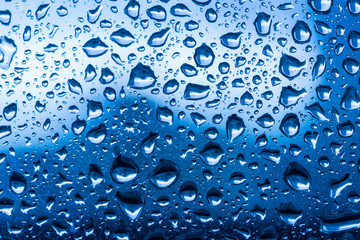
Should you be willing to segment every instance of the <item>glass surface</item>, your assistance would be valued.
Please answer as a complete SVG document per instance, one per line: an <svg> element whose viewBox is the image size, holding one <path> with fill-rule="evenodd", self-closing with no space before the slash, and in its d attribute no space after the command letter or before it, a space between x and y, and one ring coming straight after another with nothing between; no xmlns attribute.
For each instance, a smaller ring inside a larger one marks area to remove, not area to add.
<svg viewBox="0 0 360 240"><path fill-rule="evenodd" d="M0 8L0 237L6 239L360 239L359 146L359 67L360 33L359 26L360 0L267 0L121 0L23 1L1 0Z"/></svg>

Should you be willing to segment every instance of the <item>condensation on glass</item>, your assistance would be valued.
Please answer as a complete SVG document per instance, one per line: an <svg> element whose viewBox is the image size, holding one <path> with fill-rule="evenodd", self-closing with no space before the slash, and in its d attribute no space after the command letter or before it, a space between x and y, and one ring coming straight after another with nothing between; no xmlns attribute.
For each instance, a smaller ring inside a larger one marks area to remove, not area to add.
<svg viewBox="0 0 360 240"><path fill-rule="evenodd" d="M0 237L6 239L319 239L359 239L360 216L359 167L359 67L360 33L358 29L360 12L360 0L280 0L217 0L76 0L56 1L3 0L0 6L0 183Z"/></svg>

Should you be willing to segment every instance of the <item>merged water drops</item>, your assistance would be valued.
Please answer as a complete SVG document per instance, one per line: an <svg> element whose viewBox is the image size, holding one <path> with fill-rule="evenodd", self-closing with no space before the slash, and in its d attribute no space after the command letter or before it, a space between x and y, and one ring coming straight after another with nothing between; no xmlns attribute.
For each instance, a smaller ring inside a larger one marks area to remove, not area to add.
<svg viewBox="0 0 360 240"><path fill-rule="evenodd" d="M285 54L284 53L280 60L279 66L279 70L281 74L291 80L299 76L302 70L303 70L306 63L305 61L301 61L298 59L292 56Z"/></svg>

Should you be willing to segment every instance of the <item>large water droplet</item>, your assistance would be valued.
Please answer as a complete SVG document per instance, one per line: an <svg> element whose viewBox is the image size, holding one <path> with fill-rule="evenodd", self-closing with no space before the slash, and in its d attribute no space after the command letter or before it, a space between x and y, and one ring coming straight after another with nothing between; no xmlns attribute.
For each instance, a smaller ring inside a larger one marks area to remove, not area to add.
<svg viewBox="0 0 360 240"><path fill-rule="evenodd" d="M11 130L11 126L7 125L4 125L0 126L0 139L1 139L10 135L11 135L12 131Z"/></svg>
<svg viewBox="0 0 360 240"><path fill-rule="evenodd" d="M290 113L290 114L285 115L280 124L280 129L283 134L288 137L293 137L298 134L298 133L300 129L300 123L298 118L296 114L294 114Z"/></svg>
<svg viewBox="0 0 360 240"><path fill-rule="evenodd" d="M161 188L165 188L170 186L174 183L175 183L180 173L180 171L177 165L171 161L169 160L161 159L156 167L150 175L150 178L152 182L156 187Z"/></svg>
<svg viewBox="0 0 360 240"><path fill-rule="evenodd" d="M130 77L128 84L129 87L136 89L146 89L154 86L156 81L156 78L153 71L149 66L144 65L140 62L131 70Z"/></svg>
<svg viewBox="0 0 360 240"><path fill-rule="evenodd" d="M160 5L156 5L146 10L147 15L152 19L158 21L165 21L166 19L166 12L165 8L164 8Z"/></svg>
<svg viewBox="0 0 360 240"><path fill-rule="evenodd" d="M280 60L279 69L281 74L291 80L297 77L298 76L305 65L307 63L304 61L302 62L296 58L286 54L283 54Z"/></svg>
<svg viewBox="0 0 360 240"><path fill-rule="evenodd" d="M268 35L270 33L271 23L272 23L271 16L263 12L259 12L257 16L254 22L254 23L256 30L257 33L262 36Z"/></svg>
<svg viewBox="0 0 360 240"><path fill-rule="evenodd" d="M300 98L304 97L307 94L305 89L297 90L293 88L290 86L286 87L283 87L283 88L280 95L279 103L283 105L285 107L289 107L297 104Z"/></svg>
<svg viewBox="0 0 360 240"><path fill-rule="evenodd" d="M119 202L119 204L123 212L132 220L134 220L138 218L142 210L145 203L145 199L144 198L141 194L136 191L130 190L132 191L125 191L117 192L116 196Z"/></svg>
<svg viewBox="0 0 360 240"><path fill-rule="evenodd" d="M187 100L199 100L203 99L207 97L210 91L210 87L205 85L201 85L189 83L188 85L187 83L184 93L184 98Z"/></svg>
<svg viewBox="0 0 360 240"><path fill-rule="evenodd" d="M36 18L38 21L44 18L46 15L50 7L50 4L40 4L35 13L36 17Z"/></svg>
<svg viewBox="0 0 360 240"><path fill-rule="evenodd" d="M110 39L119 45L119 46L126 47L130 45L135 42L135 38L130 32L123 28L120 29L114 32L110 35Z"/></svg>
<svg viewBox="0 0 360 240"><path fill-rule="evenodd" d="M222 45L231 49L236 49L240 46L240 42L242 34L242 32L231 32L221 36L220 38Z"/></svg>
<svg viewBox="0 0 360 240"><path fill-rule="evenodd" d="M8 121L10 121L16 117L17 113L17 105L16 103L12 103L8 105L3 109L3 114L5 119Z"/></svg>
<svg viewBox="0 0 360 240"><path fill-rule="evenodd" d="M206 68L211 66L213 64L215 57L215 56L211 48L204 43L201 46L195 49L194 59L196 63L197 66L200 67Z"/></svg>
<svg viewBox="0 0 360 240"><path fill-rule="evenodd" d="M308 190L310 187L311 178L307 170L297 162L291 162L288 167L287 167L283 176L285 181L292 189L301 191L304 190Z"/></svg>
<svg viewBox="0 0 360 240"><path fill-rule="evenodd" d="M231 142L243 134L245 130L245 125L243 119L239 118L237 115L233 114L228 119L226 123L226 129L228 140Z"/></svg>
<svg viewBox="0 0 360 240"><path fill-rule="evenodd" d="M303 21L297 21L292 30L292 34L293 38L296 43L303 44L309 42L311 38L312 34L308 25L308 24Z"/></svg>
<svg viewBox="0 0 360 240"><path fill-rule="evenodd" d="M341 99L340 106L342 109L349 110L355 110L359 108L360 106L360 99L356 88L352 86L348 86L350 87L347 87Z"/></svg>
<svg viewBox="0 0 360 240"><path fill-rule="evenodd" d="M224 155L225 152L224 151L218 143L212 142L207 143L205 146L199 153L203 161L207 164L211 166L218 164Z"/></svg>
<svg viewBox="0 0 360 240"><path fill-rule="evenodd" d="M186 181L186 182L182 184L179 191L179 195L182 200L186 202L194 201L196 199L197 195L197 187L195 183L191 181Z"/></svg>
<svg viewBox="0 0 360 240"><path fill-rule="evenodd" d="M10 68L10 65L15 54L17 50L17 46L15 44L14 40L11 39L5 36L1 36L0 39L0 68L3 68L1 69L6 70Z"/></svg>
<svg viewBox="0 0 360 240"><path fill-rule="evenodd" d="M112 166L110 170L110 173L113 180L117 183L124 183L129 182L135 179L138 175L139 170L137 166L133 160L129 158L119 155L114 161Z"/></svg>
<svg viewBox="0 0 360 240"><path fill-rule="evenodd" d="M322 14L326 14L330 12L333 2L332 0L308 0L308 3L313 10L318 13Z"/></svg>
<svg viewBox="0 0 360 240"><path fill-rule="evenodd" d="M85 52L87 56L92 58L94 57L98 57L104 55L108 50L108 46L103 42L101 40L98 36L97 38L93 38L88 41L84 44L82 48L84 52Z"/></svg>
<svg viewBox="0 0 360 240"><path fill-rule="evenodd" d="M103 124L98 125L100 126L95 127L89 131L86 135L87 139L92 143L94 144L98 144L102 143L105 139L107 134L107 130L105 125Z"/></svg>
<svg viewBox="0 0 360 240"><path fill-rule="evenodd" d="M11 175L9 185L10 183L10 188L13 192L17 194L21 194L25 190L26 186L26 180L22 174L18 172L14 171Z"/></svg>
<svg viewBox="0 0 360 240"><path fill-rule="evenodd" d="M136 20L139 16L140 8L140 4L135 0L130 0L129 2L124 9L125 14L134 20Z"/></svg>

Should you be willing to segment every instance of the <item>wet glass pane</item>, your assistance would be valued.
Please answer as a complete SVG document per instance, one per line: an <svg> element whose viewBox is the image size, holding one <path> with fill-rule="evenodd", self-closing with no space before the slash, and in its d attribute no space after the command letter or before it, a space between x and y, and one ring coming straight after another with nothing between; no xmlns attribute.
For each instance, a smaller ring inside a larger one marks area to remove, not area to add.
<svg viewBox="0 0 360 240"><path fill-rule="evenodd" d="M359 149L359 101L360 0L139 0L0 0L0 237L6 239L360 239Z"/></svg>

